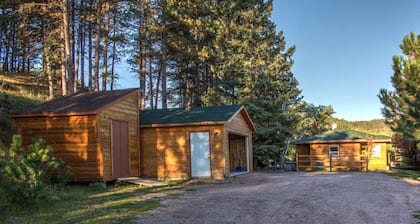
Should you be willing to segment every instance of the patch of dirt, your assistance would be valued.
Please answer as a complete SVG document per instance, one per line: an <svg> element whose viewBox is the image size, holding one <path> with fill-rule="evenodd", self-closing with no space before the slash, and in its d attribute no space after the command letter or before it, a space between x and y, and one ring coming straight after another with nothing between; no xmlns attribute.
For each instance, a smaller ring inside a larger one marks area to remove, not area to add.
<svg viewBox="0 0 420 224"><path fill-rule="evenodd" d="M137 218L136 223L344 223L417 223L413 216L414 212L420 210L420 181L406 181L394 178L381 173L318 173L288 172L286 173L255 173L234 177L221 182L189 186L183 191L178 192L178 197L165 197L160 199L163 207L144 213Z"/></svg>

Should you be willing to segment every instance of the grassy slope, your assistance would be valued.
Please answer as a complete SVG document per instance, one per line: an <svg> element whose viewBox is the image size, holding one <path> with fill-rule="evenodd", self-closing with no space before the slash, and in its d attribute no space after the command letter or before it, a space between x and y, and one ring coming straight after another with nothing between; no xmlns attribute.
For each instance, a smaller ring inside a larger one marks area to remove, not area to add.
<svg viewBox="0 0 420 224"><path fill-rule="evenodd" d="M8 74L0 73L0 86L4 87L0 89L0 91L7 94L19 96L23 96L30 99L38 101L46 101L48 94L48 89L45 83L41 77L32 75L16 74Z"/></svg>
<svg viewBox="0 0 420 224"><path fill-rule="evenodd" d="M176 185L160 188L148 188L131 185L103 188L99 186L75 185L69 185L60 190L50 191L50 200L39 205L37 209L16 209L13 211L5 213L0 213L0 223L36 223L40 224L63 223L128 223L141 213L162 206L155 197L177 196L172 190L181 188L183 186L174 184Z"/></svg>
<svg viewBox="0 0 420 224"><path fill-rule="evenodd" d="M9 117L9 113L13 111L21 109L26 107L32 105L45 101L47 98L47 87L40 81L38 77L29 75L8 75L0 73L0 141L8 141L13 131L11 129L11 121Z"/></svg>

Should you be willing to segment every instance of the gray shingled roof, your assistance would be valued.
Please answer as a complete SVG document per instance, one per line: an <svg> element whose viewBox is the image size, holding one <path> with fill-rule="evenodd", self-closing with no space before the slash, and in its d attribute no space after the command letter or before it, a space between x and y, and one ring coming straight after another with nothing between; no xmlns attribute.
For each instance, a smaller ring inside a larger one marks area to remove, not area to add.
<svg viewBox="0 0 420 224"><path fill-rule="evenodd" d="M339 128L334 130L325 132L320 134L300 139L292 143L293 144L305 144L313 142L327 142L348 141L366 141L366 135L370 138L375 141L390 141L390 137L381 135L375 135L367 134L362 132L346 129Z"/></svg>
<svg viewBox="0 0 420 224"><path fill-rule="evenodd" d="M205 122L209 121L214 122L221 122L228 121L243 105L223 105L221 106L199 107L194 107L188 111L183 108L167 109L141 110L140 115L140 125L165 124L173 124L188 123Z"/></svg>
<svg viewBox="0 0 420 224"><path fill-rule="evenodd" d="M123 98L137 91L137 89L125 89L121 90L106 91L86 92L81 92L72 94L65 96L59 97L41 104L36 105L11 113L11 117L34 116L60 116L72 114L95 113L99 110L114 102ZM132 106L136 107L139 105L134 105Z"/></svg>

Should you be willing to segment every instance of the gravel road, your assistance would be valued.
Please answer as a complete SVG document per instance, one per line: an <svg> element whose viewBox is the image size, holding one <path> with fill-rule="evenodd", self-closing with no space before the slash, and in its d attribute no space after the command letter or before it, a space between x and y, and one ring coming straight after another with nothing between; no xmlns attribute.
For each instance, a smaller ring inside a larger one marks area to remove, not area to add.
<svg viewBox="0 0 420 224"><path fill-rule="evenodd" d="M400 180L381 173L368 172L340 173L320 173L287 172L283 173L253 173L230 178L223 181L189 186L175 195L164 197L160 199L163 206L155 210L144 213L137 218L136 223L275 223L382 223L416 223L420 221L413 218L414 211L420 211L420 181Z"/></svg>

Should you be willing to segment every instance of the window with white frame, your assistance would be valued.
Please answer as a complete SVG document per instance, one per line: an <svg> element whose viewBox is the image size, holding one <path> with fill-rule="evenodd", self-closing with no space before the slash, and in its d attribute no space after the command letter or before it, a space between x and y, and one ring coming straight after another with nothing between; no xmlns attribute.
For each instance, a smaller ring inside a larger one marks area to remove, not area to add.
<svg viewBox="0 0 420 224"><path fill-rule="evenodd" d="M378 144L374 144L372 147L372 156L373 158L377 158L381 157L381 146Z"/></svg>
<svg viewBox="0 0 420 224"><path fill-rule="evenodd" d="M337 145L331 145L333 146L329 146L329 154L330 158L338 158L339 156L339 146Z"/></svg>

